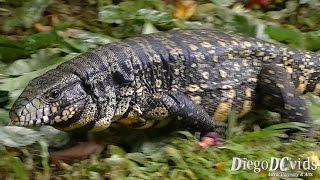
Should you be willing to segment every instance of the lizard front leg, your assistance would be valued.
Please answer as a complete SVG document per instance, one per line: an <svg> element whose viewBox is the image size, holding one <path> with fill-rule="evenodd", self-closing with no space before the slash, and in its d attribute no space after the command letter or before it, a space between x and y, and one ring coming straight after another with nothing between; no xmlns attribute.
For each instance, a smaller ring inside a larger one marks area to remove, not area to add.
<svg viewBox="0 0 320 180"><path fill-rule="evenodd" d="M184 129L193 132L201 132L201 137L215 138L212 132L214 132L224 137L226 128L226 125L213 120L207 112L201 106L194 103L185 95L180 94L160 93L156 93L146 98L142 104L141 102L140 108L141 114L140 114L138 123L131 124L132 127L140 129L155 128L159 128L163 127L167 125L171 127L174 126L174 129Z"/></svg>

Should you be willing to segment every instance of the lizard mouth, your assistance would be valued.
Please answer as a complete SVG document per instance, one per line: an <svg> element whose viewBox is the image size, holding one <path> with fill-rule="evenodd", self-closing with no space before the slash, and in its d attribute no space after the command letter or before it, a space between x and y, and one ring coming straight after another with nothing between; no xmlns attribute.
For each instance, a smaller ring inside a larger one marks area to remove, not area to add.
<svg viewBox="0 0 320 180"><path fill-rule="evenodd" d="M34 126L51 125L59 122L66 121L71 118L72 118L75 113L75 108L71 106L67 106L62 109L60 109L58 104L54 103L54 104L47 105L49 104L44 104L41 100L37 99L27 102L21 103L25 105L23 105L18 107L13 107L9 113L9 118L10 116L11 121L8 125L17 126L23 126L27 127Z"/></svg>
<svg viewBox="0 0 320 180"><path fill-rule="evenodd" d="M50 119L50 115L58 111L59 110L55 107L51 107L51 108L47 105L43 104L40 100L37 99L30 102L28 102L22 103L26 105L24 105L17 107L13 107L9 113L9 118L10 116L11 121L9 125L24 126L35 126L46 125L50 123L49 121Z"/></svg>

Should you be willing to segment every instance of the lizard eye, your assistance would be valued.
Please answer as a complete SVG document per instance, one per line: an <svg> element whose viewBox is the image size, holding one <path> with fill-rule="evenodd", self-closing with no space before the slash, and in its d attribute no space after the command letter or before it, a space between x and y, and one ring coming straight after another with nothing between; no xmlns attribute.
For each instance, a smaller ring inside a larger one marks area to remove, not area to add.
<svg viewBox="0 0 320 180"><path fill-rule="evenodd" d="M60 97L60 90L58 89L54 89L49 92L49 97L53 99L56 99Z"/></svg>

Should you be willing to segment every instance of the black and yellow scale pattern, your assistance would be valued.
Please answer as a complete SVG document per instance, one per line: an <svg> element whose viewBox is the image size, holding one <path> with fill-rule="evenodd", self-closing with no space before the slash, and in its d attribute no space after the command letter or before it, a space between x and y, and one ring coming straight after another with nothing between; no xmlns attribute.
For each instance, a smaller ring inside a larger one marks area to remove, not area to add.
<svg viewBox="0 0 320 180"><path fill-rule="evenodd" d="M63 131L99 131L107 129L111 124L116 123L137 129L160 128L172 123L180 128L192 131L209 132L213 131L223 134L225 130L227 118L231 111L236 113L239 118L245 115L257 107L280 113L282 118L290 121L310 123L310 119L304 101L298 96L312 91L316 95L320 95L320 56L316 54L266 42L252 38L215 31L201 30L175 31L163 32L126 39L122 41L105 45L91 52L85 53L32 80L12 107L10 114L12 120L11 124L20 126L51 125Z"/></svg>

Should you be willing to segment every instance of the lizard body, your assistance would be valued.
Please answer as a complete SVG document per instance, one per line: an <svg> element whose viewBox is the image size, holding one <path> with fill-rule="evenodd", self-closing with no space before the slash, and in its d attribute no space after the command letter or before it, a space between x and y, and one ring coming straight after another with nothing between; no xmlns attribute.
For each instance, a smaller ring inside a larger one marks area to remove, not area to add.
<svg viewBox="0 0 320 180"><path fill-rule="evenodd" d="M103 46L93 51L85 53L32 80L12 107L10 114L13 125L25 126L40 125L50 125L64 131L100 131L106 129L113 123L117 123L130 127L140 129L159 128L173 122L182 128L192 131L209 132L213 131L223 134L228 115L232 110L239 117L244 116L258 105L279 113L283 118L290 121L310 123L310 119L304 101L298 96L310 92L319 95L320 91L320 58L317 54L266 42L252 38L215 31L203 30L195 30L183 31L177 30L130 38Z"/></svg>

